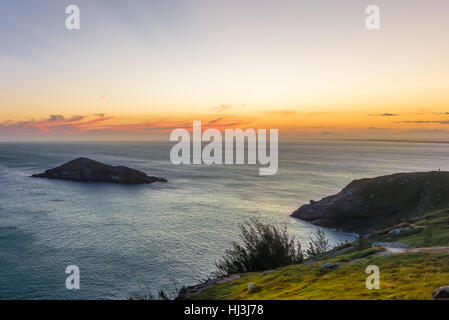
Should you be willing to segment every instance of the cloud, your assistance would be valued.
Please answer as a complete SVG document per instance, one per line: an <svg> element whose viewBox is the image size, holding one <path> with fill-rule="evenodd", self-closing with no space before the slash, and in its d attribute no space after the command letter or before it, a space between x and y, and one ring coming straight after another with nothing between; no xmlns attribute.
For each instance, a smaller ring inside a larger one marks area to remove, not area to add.
<svg viewBox="0 0 449 320"><path fill-rule="evenodd" d="M0 132L15 133L45 133L47 134L60 132L64 133L88 131L90 125L109 120L115 117L107 117L104 115L96 115L92 116L84 115L75 115L69 118L62 115L56 114L54 115L50 115L46 118L40 120L18 121L17 122L11 121L7 121L0 123Z"/></svg>
<svg viewBox="0 0 449 320"><path fill-rule="evenodd" d="M445 124L443 125L449 124L449 120L415 120L410 120L406 121L400 121L397 123L406 123L423 124Z"/></svg>
<svg viewBox="0 0 449 320"><path fill-rule="evenodd" d="M288 117L289 116L294 116L298 114L298 112L293 110L270 110L265 112L272 115L284 116Z"/></svg>
<svg viewBox="0 0 449 320"><path fill-rule="evenodd" d="M394 116L398 116L398 114L390 113L382 113L384 114L380 114L380 116L388 116L386 117Z"/></svg>
<svg viewBox="0 0 449 320"><path fill-rule="evenodd" d="M415 134L449 134L449 131L444 129L413 129L409 130L401 131L402 133Z"/></svg>
<svg viewBox="0 0 449 320"><path fill-rule="evenodd" d="M385 128L375 127L371 126L371 127L366 128L367 130L374 131L387 131L392 129Z"/></svg>
<svg viewBox="0 0 449 320"><path fill-rule="evenodd" d="M382 113L380 114L370 114L367 116L378 116L387 117L391 117L398 116L398 114L394 113Z"/></svg>
<svg viewBox="0 0 449 320"><path fill-rule="evenodd" d="M60 115L51 115L45 120L42 121L46 122L74 122L79 121L85 118L85 116L77 115L73 116L70 118L65 118L64 116Z"/></svg>
<svg viewBox="0 0 449 320"><path fill-rule="evenodd" d="M0 140L55 140L80 139L78 140L97 138L126 139L130 137L134 139L158 137L162 137L173 130L178 129L187 129L190 133L193 129L193 121L197 120L201 120L202 129L216 129L222 131L226 129L231 129L255 127L258 119L247 117L241 119L233 115L213 116L209 114L196 114L172 115L171 117L158 115L151 115L146 119L141 116L135 117L118 117L103 113L96 113L92 114L67 116L60 114L53 114L41 119L32 119L24 121L17 121L7 120L0 123Z"/></svg>
<svg viewBox="0 0 449 320"><path fill-rule="evenodd" d="M298 116L302 115L303 116L320 116L332 114L329 112L301 112L294 110L284 109L280 109L282 110L270 110L263 112L270 115L286 117Z"/></svg>
<svg viewBox="0 0 449 320"><path fill-rule="evenodd" d="M103 131L119 131L142 132L169 132L176 129L185 129L191 132L193 124L193 120L164 120L150 121L148 120L140 123L130 124L118 124L104 125L99 128L92 129L96 131L100 130ZM246 121L230 121L223 118L211 119L213 120L202 121L201 126L203 130L211 128L222 130L229 128L246 127L253 123Z"/></svg>
<svg viewBox="0 0 449 320"><path fill-rule="evenodd" d="M50 115L48 119L46 120L49 121L63 121L64 119L65 118L61 115Z"/></svg>
<svg viewBox="0 0 449 320"><path fill-rule="evenodd" d="M210 125L216 123L217 123L222 120L223 120L223 118L219 118L217 119L216 119L209 121L208 125L209 124Z"/></svg>
<svg viewBox="0 0 449 320"><path fill-rule="evenodd" d="M242 108L246 107L246 104L237 105L233 104L223 104L214 109L219 112L222 112L232 108Z"/></svg>

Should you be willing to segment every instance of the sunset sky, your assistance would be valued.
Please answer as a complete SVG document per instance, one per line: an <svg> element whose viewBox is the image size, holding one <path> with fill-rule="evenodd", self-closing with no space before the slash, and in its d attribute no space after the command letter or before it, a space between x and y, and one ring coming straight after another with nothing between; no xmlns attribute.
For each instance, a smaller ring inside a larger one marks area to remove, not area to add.
<svg viewBox="0 0 449 320"><path fill-rule="evenodd" d="M57 1L51 0L1 0L0 16L0 140L128 140L160 139L175 128L192 126L192 120L202 120L204 127L227 128L278 128L282 137L441 139L449 139L449 2L445 0L424 1L406 0L339 1L187 0L142 1L90 0ZM79 5L81 13L81 30L65 29L65 7L71 4ZM367 30L365 26L365 8L372 3L380 7L381 30Z"/></svg>

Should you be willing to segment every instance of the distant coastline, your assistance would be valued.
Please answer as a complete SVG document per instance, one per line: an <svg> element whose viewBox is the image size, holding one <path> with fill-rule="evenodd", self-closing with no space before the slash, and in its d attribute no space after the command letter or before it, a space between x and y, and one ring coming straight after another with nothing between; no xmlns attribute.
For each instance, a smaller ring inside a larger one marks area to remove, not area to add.
<svg viewBox="0 0 449 320"><path fill-rule="evenodd" d="M279 144L288 143L311 141L346 142L373 142L396 143L428 143L445 144L449 144L449 140L418 140L396 139L358 139L328 138L325 139L321 138L307 138L306 137L299 139L291 139L279 140ZM55 144L59 143L70 144L87 144L110 143L167 143L167 140L163 139L159 140L106 140L39 140L1 140L0 138L0 143L6 143L10 144L19 143L21 144L26 143L44 143Z"/></svg>
<svg viewBox="0 0 449 320"><path fill-rule="evenodd" d="M333 138L302 138L304 139L293 140L289 140L279 141L282 143L290 142L311 141L324 141L335 142L333 141L339 142L337 141L346 142L373 142L396 143L432 143L445 144L449 144L449 140L421 140L393 139L355 139Z"/></svg>
<svg viewBox="0 0 449 320"><path fill-rule="evenodd" d="M434 143L449 144L449 140L411 140L391 139L393 140L385 139L337 139L340 141L344 141L363 142L386 142L405 143Z"/></svg>

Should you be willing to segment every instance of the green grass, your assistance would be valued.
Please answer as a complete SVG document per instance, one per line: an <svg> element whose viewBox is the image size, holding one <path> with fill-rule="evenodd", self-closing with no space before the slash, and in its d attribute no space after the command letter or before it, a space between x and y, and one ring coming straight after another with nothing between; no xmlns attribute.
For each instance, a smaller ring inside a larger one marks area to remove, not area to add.
<svg viewBox="0 0 449 320"><path fill-rule="evenodd" d="M318 299L432 299L431 291L438 287L449 284L449 253L432 254L428 253L414 253L412 254L401 254L379 257L373 257L354 262L340 264L338 268L330 271L322 271L320 262L310 266L302 265L294 265L277 269L265 275L261 273L252 273L244 274L240 279L210 287L205 291L194 297L194 299ZM367 290L365 283L368 274L364 272L368 265L377 265L380 269L380 290ZM262 289L256 293L248 294L247 284L253 282Z"/></svg>
<svg viewBox="0 0 449 320"><path fill-rule="evenodd" d="M449 285L449 253L431 253L427 252L394 254L381 254L382 248L371 248L372 242L398 242L407 244L413 247L429 247L449 246L449 209L433 211L423 215L420 219L410 223L404 223L400 226L411 225L411 229L398 235L389 235L389 231L397 226L382 230L368 237L360 245L354 244L354 247L339 255L323 256L310 265L304 264L287 266L264 274L260 272L242 274L240 279L212 286L191 299L346 299L432 299L431 292L437 287ZM369 275L365 273L367 265L377 265L380 269L380 280L381 288L377 290L367 290L365 282ZM324 271L321 267L324 262L338 263L338 268ZM250 282L255 283L259 290L250 294L247 289ZM330 253L349 247L352 244L343 244Z"/></svg>
<svg viewBox="0 0 449 320"><path fill-rule="evenodd" d="M353 249L344 254L337 256L334 258L329 259L329 262L349 262L354 260L361 259L379 252L384 251L384 248L380 247L377 247L373 248L368 248L361 250Z"/></svg>
<svg viewBox="0 0 449 320"><path fill-rule="evenodd" d="M395 204L395 206L402 209L404 214L416 214L417 209L443 208L448 205L449 193L449 172L437 171L432 172L402 173L369 179L364 179L353 181L352 184L358 188L366 203L374 206L380 203L385 204ZM425 194L426 203L421 202Z"/></svg>
<svg viewBox="0 0 449 320"><path fill-rule="evenodd" d="M443 210L433 211L424 215L420 219L413 223L413 228L405 232L398 235L392 235L386 234L374 238L372 236L369 240L391 242L400 242L413 247L428 247L449 246L449 212L448 208ZM428 240L429 232L432 234L430 244ZM392 227L384 231L386 232L396 227Z"/></svg>

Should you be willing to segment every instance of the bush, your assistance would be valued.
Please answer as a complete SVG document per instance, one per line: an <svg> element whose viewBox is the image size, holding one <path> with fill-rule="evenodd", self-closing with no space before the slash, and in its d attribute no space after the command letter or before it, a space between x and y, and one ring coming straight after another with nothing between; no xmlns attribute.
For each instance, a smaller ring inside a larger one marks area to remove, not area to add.
<svg viewBox="0 0 449 320"><path fill-rule="evenodd" d="M324 232L324 231L318 229L315 234L314 238L310 238L310 240L308 248L306 249L306 253L307 259L310 259L318 256L330 250L331 249L331 245L329 240L326 236Z"/></svg>
<svg viewBox="0 0 449 320"><path fill-rule="evenodd" d="M365 249L368 245L366 240L364 236L363 235L359 235L359 236L355 242L355 245L356 249L361 250Z"/></svg>
<svg viewBox="0 0 449 320"><path fill-rule="evenodd" d="M295 242L294 237L288 235L286 226L280 227L264 224L253 218L248 222L240 226L241 230L240 238L242 243L232 242L232 248L227 250L224 256L216 265L218 270L217 275L221 276L238 273L250 272L268 270L292 264L298 264L303 262L303 254L300 244Z"/></svg>
<svg viewBox="0 0 449 320"><path fill-rule="evenodd" d="M425 230L424 237L424 247L431 247L433 243L434 233L433 227L432 225L428 225Z"/></svg>

